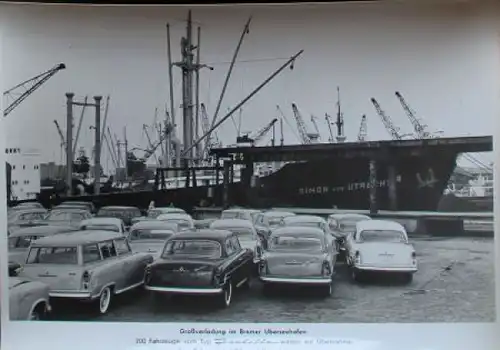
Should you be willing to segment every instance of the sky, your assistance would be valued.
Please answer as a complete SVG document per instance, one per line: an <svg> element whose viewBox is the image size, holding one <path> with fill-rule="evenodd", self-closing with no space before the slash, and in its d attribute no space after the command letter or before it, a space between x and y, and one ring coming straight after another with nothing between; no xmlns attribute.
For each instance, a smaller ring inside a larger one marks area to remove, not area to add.
<svg viewBox="0 0 500 350"><path fill-rule="evenodd" d="M483 17L467 8L456 10L451 16L449 10L404 8L397 6L388 10L377 4L332 4L303 7L266 7L258 6L193 8L193 21L201 30L201 62L215 67L201 72L200 101L205 103L210 119L214 112L229 65L246 20L252 15L250 31L244 40L224 98L219 116L239 102L291 56L303 49L304 53L296 62L293 70L286 69L216 132L225 145L235 143L238 124L241 132L255 132L278 115L277 104L285 114L284 129L284 144L299 144L291 104L296 103L309 130L314 131L310 116L317 116L322 138L326 143L329 135L324 113L336 116L336 89L339 85L347 140L356 141L362 114L367 114L368 140L391 139L369 99L375 97L403 134L412 133L412 126L394 93L399 90L417 115L422 118L432 131L442 131L445 137L493 135L494 115L498 113L498 92L499 54L497 36ZM62 62L67 65L67 69L58 73L14 110L4 122L6 143L13 147L38 148L44 161L61 161L61 142L53 121L57 120L64 130L66 122L65 92L75 92L75 100L83 101L84 95L110 95L108 125L121 141L125 127L130 148L147 148L147 140L143 132L143 124L152 125L158 108L158 121L162 118L169 98L165 24L171 23L173 60L180 60L180 40L184 30L188 7L147 7L123 8L1 5L0 18L3 31L2 78L5 90ZM90 150L93 144L94 111L86 109L79 144ZM181 76L179 68L174 68L174 88L176 116L180 118ZM104 146L103 160L107 169L111 165L109 154ZM478 156L483 162L493 161L491 153ZM75 107L75 125L77 125L81 107ZM269 135L259 145L269 144Z"/></svg>

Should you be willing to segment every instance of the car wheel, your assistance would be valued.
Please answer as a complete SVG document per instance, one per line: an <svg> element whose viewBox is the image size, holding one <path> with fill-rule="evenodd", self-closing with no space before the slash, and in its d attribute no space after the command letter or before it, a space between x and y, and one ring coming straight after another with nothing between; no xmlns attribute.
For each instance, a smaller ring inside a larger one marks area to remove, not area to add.
<svg viewBox="0 0 500 350"><path fill-rule="evenodd" d="M105 287L101 292L99 299L99 310L100 314L106 314L109 308L111 302L112 296L112 292L110 287Z"/></svg>
<svg viewBox="0 0 500 350"><path fill-rule="evenodd" d="M223 307L227 307L230 306L232 299L232 282L228 280L223 288L223 291L219 297L219 302L218 304Z"/></svg>
<svg viewBox="0 0 500 350"><path fill-rule="evenodd" d="M45 311L45 304L43 303L39 304L31 311L28 320L33 321L37 321L45 319L46 312Z"/></svg>
<svg viewBox="0 0 500 350"><path fill-rule="evenodd" d="M332 283L330 283L327 285L322 287L322 292L321 294L325 297L329 297L331 296L333 292L333 288Z"/></svg>

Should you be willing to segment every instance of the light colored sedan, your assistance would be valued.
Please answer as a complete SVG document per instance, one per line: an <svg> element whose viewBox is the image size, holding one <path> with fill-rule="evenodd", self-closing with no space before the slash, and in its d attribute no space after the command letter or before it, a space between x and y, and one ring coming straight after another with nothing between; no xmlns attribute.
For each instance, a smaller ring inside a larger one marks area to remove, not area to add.
<svg viewBox="0 0 500 350"><path fill-rule="evenodd" d="M102 230L118 232L123 234L127 233L125 227L123 220L118 218L98 217L93 218L84 220L80 222L79 230Z"/></svg>
<svg viewBox="0 0 500 350"><path fill-rule="evenodd" d="M150 209L149 209L147 213L147 217L150 218L156 219L159 215L164 214L186 214L186 213L183 209L174 207L158 207Z"/></svg>
<svg viewBox="0 0 500 350"><path fill-rule="evenodd" d="M171 213L167 214L162 214L158 216L156 220L162 221L165 222L177 223L179 226L181 230L194 229L195 227L194 221L192 217L191 216L187 214L177 213Z"/></svg>
<svg viewBox="0 0 500 350"><path fill-rule="evenodd" d="M256 217L257 219L257 215L261 213L261 210L252 209L240 208L232 208L224 210L221 214L221 219L239 219L251 221L254 224Z"/></svg>
<svg viewBox="0 0 500 350"><path fill-rule="evenodd" d="M366 272L393 273L402 274L405 276L408 283L412 281L414 273L418 271L416 254L413 246L409 243L407 234L403 226L396 222L385 220L367 220L356 223L356 232L348 234L345 242L346 252L346 261L351 270L351 276L353 280L358 281Z"/></svg>
<svg viewBox="0 0 500 350"><path fill-rule="evenodd" d="M219 219L221 220L216 220L210 224L210 229L225 230L230 231L237 235L239 241L242 248L251 249L254 254L254 263L257 263L260 259L261 254L262 256L262 246L261 241L251 221L242 219Z"/></svg>
<svg viewBox="0 0 500 350"><path fill-rule="evenodd" d="M308 227L317 228L321 229L324 233L329 244L329 245L335 245L338 252L339 248L339 244L335 244L335 240L330 231L326 220L321 217L312 215L294 215L282 219L281 226L286 227Z"/></svg>
<svg viewBox="0 0 500 350"><path fill-rule="evenodd" d="M161 253L165 244L165 241L178 231L178 225L174 223L163 222L155 220L156 221L145 221L134 224L130 229L128 236L129 244L133 252L142 252L151 254L156 259Z"/></svg>
<svg viewBox="0 0 500 350"><path fill-rule="evenodd" d="M39 281L33 281L25 278L13 277L9 277L9 306L10 320L40 320L45 319L48 314L51 310L49 299L49 286Z"/></svg>

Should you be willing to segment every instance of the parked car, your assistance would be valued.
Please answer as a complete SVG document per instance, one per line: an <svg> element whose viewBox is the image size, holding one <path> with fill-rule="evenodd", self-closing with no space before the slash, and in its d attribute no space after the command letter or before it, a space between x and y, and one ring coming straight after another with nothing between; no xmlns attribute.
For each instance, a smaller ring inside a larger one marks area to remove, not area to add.
<svg viewBox="0 0 500 350"><path fill-rule="evenodd" d="M90 213L94 214L96 211L96 209L93 203L92 202L78 201L63 201L61 204L61 205L69 207L73 206L82 207L89 211Z"/></svg>
<svg viewBox="0 0 500 350"><path fill-rule="evenodd" d="M75 228L68 226L36 226L34 227L24 228L14 232L8 237L8 249L9 261L24 264L31 243L41 238L57 234L76 231Z"/></svg>
<svg viewBox="0 0 500 350"><path fill-rule="evenodd" d="M122 220L118 218L98 217L92 217L94 218L87 219L80 222L79 230L104 230L118 232L122 234L126 234L126 229L124 224Z"/></svg>
<svg viewBox="0 0 500 350"><path fill-rule="evenodd" d="M51 310L49 299L49 286L39 281L32 281L28 279L16 277L9 277L9 312L11 321L18 320L41 320L45 319Z"/></svg>
<svg viewBox="0 0 500 350"><path fill-rule="evenodd" d="M73 233L65 233L39 239L32 243L24 266L18 276L40 281L49 285L51 298L59 298L90 302L98 300L98 309L101 314L105 314L109 309L113 296L143 285L145 274L145 267L153 261L152 255L143 253L132 252L126 238L121 233L109 231L78 231Z"/></svg>
<svg viewBox="0 0 500 350"><path fill-rule="evenodd" d="M210 228L211 223L217 220L218 219L209 218L211 219L206 219L194 220L194 227L197 229L206 229Z"/></svg>
<svg viewBox="0 0 500 350"><path fill-rule="evenodd" d="M260 237L266 240L269 236L271 231L275 228L280 227L281 222L283 218L296 215L292 212L272 211L268 211L263 213L258 214L255 220L254 224L258 234Z"/></svg>
<svg viewBox="0 0 500 350"><path fill-rule="evenodd" d="M370 272L389 273L395 273L404 275L408 283L412 281L413 275L418 269L416 254L413 246L409 243L407 234L404 228L401 224L392 221L384 220L368 220L356 222L356 232L348 234L345 242L347 263L351 271L352 280L359 281L364 273Z"/></svg>
<svg viewBox="0 0 500 350"><path fill-rule="evenodd" d="M254 209L238 208L232 208L222 211L220 219L238 219L252 221L250 222L254 223L257 217L257 216L263 211Z"/></svg>
<svg viewBox="0 0 500 350"><path fill-rule="evenodd" d="M343 213L341 214L333 214L329 215L327 220L329 229L331 233L337 241L339 246L340 252L343 255L345 251L345 239L348 234L355 232L356 228L356 223L360 221L371 220L371 216L353 213Z"/></svg>
<svg viewBox="0 0 500 350"><path fill-rule="evenodd" d="M174 294L209 295L213 296L217 305L227 307L231 304L233 293L233 288L249 287L253 270L253 252L249 249L244 249L240 245L237 235L229 231L206 229L208 230L192 230L179 233L167 240L161 257L151 264L148 268L145 288L155 294L167 293Z"/></svg>
<svg viewBox="0 0 500 350"><path fill-rule="evenodd" d="M92 214L88 210L75 208L58 209L55 209L51 211L45 219L45 223L48 225L56 225L71 226L77 228L79 227L81 221L92 218Z"/></svg>
<svg viewBox="0 0 500 350"><path fill-rule="evenodd" d="M176 213L171 213L167 214L161 214L155 219L157 220L165 222L173 223L177 223L179 226L181 230L187 230L194 229L195 227L193 218L189 215L188 214Z"/></svg>
<svg viewBox="0 0 500 350"><path fill-rule="evenodd" d="M99 209L96 215L98 217L112 217L122 219L127 229L132 225L132 219L135 218L141 217L142 215L141 211L137 207L127 206L107 206Z"/></svg>
<svg viewBox="0 0 500 350"><path fill-rule="evenodd" d="M328 242L324 233L320 228L306 227L284 227L274 230L269 238L267 247L261 259L259 273L260 279L263 283L263 290L266 294L275 284L303 286L307 285L322 289L323 294L329 297L332 293L332 283L338 251L336 247Z"/></svg>
<svg viewBox="0 0 500 350"><path fill-rule="evenodd" d="M329 245L335 243L335 241L328 227L326 220L318 216L310 215L297 215L293 216L286 217L282 219L281 226L290 227L309 227L318 228L322 230L325 235ZM337 244L337 251L339 248Z"/></svg>
<svg viewBox="0 0 500 350"><path fill-rule="evenodd" d="M244 248L251 249L254 254L254 263L258 262L262 253L262 244L260 239L251 221L244 219L222 219L213 221L210 226L211 229L226 230L230 231L237 235L240 245Z"/></svg>
<svg viewBox="0 0 500 350"><path fill-rule="evenodd" d="M32 208L28 209L20 209L12 211L8 214L8 221L7 225L13 230L24 227L36 226L42 224L44 220L48 213L47 209L41 208Z"/></svg>
<svg viewBox="0 0 500 350"><path fill-rule="evenodd" d="M181 214L186 214L186 213L183 209L174 207L155 207L157 208L149 209L147 213L147 217L150 218L156 219L159 215L164 214L176 214L174 213Z"/></svg>
<svg viewBox="0 0 500 350"><path fill-rule="evenodd" d="M176 233L179 227L174 223L169 223L155 220L153 221L145 221L134 224L130 229L128 236L128 240L133 252L146 252L153 255L156 259L162 252L166 240Z"/></svg>
<svg viewBox="0 0 500 350"><path fill-rule="evenodd" d="M22 202L24 203L20 203L14 207L8 208L14 210L18 210L23 209L21 210L28 209L42 209L44 208L42 204L37 202Z"/></svg>

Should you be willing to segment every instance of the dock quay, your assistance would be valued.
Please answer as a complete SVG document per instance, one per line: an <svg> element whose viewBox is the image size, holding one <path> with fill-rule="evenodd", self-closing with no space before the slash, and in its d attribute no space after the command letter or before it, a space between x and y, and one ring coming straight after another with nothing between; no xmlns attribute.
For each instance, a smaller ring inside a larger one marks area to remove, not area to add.
<svg viewBox="0 0 500 350"><path fill-rule="evenodd" d="M311 208L303 208L275 207L270 210L293 212L298 215L317 215L325 218L332 214L354 213L367 215L373 218L384 219L389 219L401 223L406 229L409 235L420 236L447 237L477 237L492 238L494 235L494 216L493 212L447 212L419 211L389 211L381 210L376 213L370 213L370 210L327 209ZM194 217L198 220L205 220L219 218L223 209L220 207L209 207L207 208L197 207L193 209Z"/></svg>

